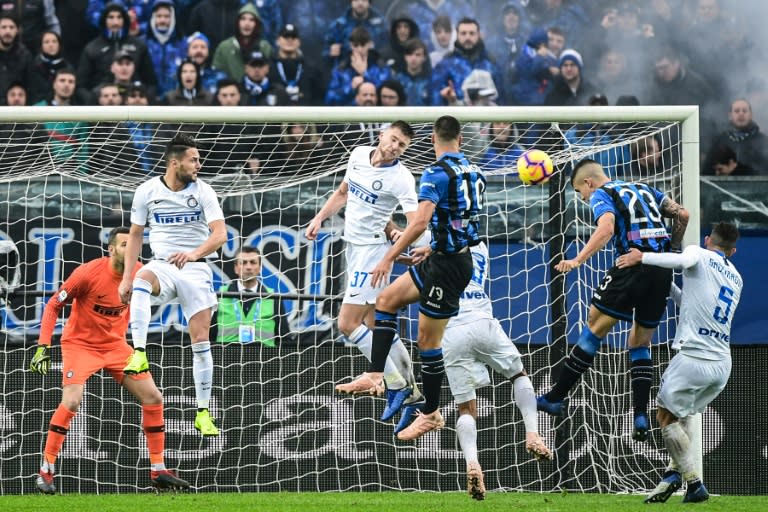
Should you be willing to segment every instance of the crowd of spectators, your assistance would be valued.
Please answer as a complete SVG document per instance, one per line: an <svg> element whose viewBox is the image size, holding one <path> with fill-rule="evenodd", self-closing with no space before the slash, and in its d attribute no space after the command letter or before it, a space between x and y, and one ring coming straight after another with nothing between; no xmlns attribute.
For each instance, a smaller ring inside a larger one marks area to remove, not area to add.
<svg viewBox="0 0 768 512"><path fill-rule="evenodd" d="M748 27L761 17L734 0L591 0L130 0L114 1L0 0L0 103L11 105L101 105L130 104L287 106L298 105L396 105L423 106L488 104L531 106L614 105L697 105L701 106L702 174L768 174L768 148L751 112L753 103L763 112L766 84L747 56L759 54L762 43ZM520 149L512 126L483 127L488 136L485 148L505 162ZM576 132L570 135L580 141L604 135ZM737 171L726 171L728 151L733 153Z"/></svg>

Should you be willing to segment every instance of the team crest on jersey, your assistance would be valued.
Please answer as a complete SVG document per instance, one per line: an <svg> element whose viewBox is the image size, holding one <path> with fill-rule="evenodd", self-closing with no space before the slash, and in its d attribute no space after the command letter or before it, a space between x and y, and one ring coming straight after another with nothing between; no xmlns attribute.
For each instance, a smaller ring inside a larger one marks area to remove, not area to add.
<svg viewBox="0 0 768 512"><path fill-rule="evenodd" d="M383 185L381 180L375 180L372 184L372 189L376 191L381 190L381 189Z"/></svg>
<svg viewBox="0 0 768 512"><path fill-rule="evenodd" d="M199 203L198 202L194 196L190 196L189 198L188 196L186 203L188 207L193 208L197 207Z"/></svg>
<svg viewBox="0 0 768 512"><path fill-rule="evenodd" d="M364 201L370 204L375 204L379 196L371 190L369 190L365 187L360 184L355 182L352 180L348 180L349 192Z"/></svg>

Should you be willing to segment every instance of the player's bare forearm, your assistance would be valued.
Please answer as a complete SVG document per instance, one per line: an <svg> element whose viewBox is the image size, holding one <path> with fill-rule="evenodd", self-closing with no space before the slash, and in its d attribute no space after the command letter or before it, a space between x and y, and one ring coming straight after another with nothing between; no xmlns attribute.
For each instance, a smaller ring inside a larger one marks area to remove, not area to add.
<svg viewBox="0 0 768 512"><path fill-rule="evenodd" d="M202 259L216 251L227 241L226 227L224 220L218 220L210 223L209 226L211 232L208 238L201 245L191 252L190 257L190 261L196 261Z"/></svg>
<svg viewBox="0 0 768 512"><path fill-rule="evenodd" d="M124 259L124 263L123 280L130 279L139 257L143 243L144 226L140 226L132 223L128 236Z"/></svg>
<svg viewBox="0 0 768 512"><path fill-rule="evenodd" d="M310 222L305 232L306 238L310 240L315 239L323 221L339 212L346 204L348 196L348 185L344 182L332 194L320 210Z"/></svg>
<svg viewBox="0 0 768 512"><path fill-rule="evenodd" d="M690 215L688 211L683 206L668 198L665 198L661 206L661 212L664 217L672 219L672 224L670 236L672 248L677 250L681 249L683 237L689 221Z"/></svg>
<svg viewBox="0 0 768 512"><path fill-rule="evenodd" d="M614 224L615 216L611 213L604 213L598 220L597 228L590 237L585 245L573 260L563 260L556 265L555 269L561 272L568 272L576 268L587 261L593 255L605 246L612 237L614 233Z"/></svg>

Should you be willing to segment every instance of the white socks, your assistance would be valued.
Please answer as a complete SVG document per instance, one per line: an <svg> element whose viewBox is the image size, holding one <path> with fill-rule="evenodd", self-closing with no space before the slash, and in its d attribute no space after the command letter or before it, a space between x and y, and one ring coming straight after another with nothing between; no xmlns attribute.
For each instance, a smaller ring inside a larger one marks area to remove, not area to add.
<svg viewBox="0 0 768 512"><path fill-rule="evenodd" d="M208 409L211 395L213 370L213 361L211 353L209 341L201 341L203 342L192 343L193 359L193 376L195 384L195 391L199 409Z"/></svg>
<svg viewBox="0 0 768 512"><path fill-rule="evenodd" d="M474 463L478 463L477 435L476 422L475 418L468 414L462 414L456 422L456 433L467 464Z"/></svg>
<svg viewBox="0 0 768 512"><path fill-rule="evenodd" d="M531 432L538 433L538 418L536 404L536 397L532 383L528 376L521 376L513 381L513 398L516 405L522 416L525 426L526 433Z"/></svg>
<svg viewBox="0 0 768 512"><path fill-rule="evenodd" d="M688 436L678 421L668 425L662 429L662 435L665 445L673 460L679 468L684 480L688 482L696 480L700 477L695 473L695 468L690 451L690 441Z"/></svg>
<svg viewBox="0 0 768 512"><path fill-rule="evenodd" d="M395 339L398 343L394 342L385 365L384 376L388 389L402 389L408 384L393 359L392 351L398 344L407 353L401 341L399 343L399 338L396 334ZM365 325L361 325L348 336L349 340L356 345L369 361L371 360L372 346L372 331ZM408 355L408 360L410 363L410 355Z"/></svg>
<svg viewBox="0 0 768 512"><path fill-rule="evenodd" d="M130 304L130 327L132 338L133 347L138 348L145 349L147 341L147 333L151 315L151 299L152 285L145 280L136 277L133 282L133 289Z"/></svg>

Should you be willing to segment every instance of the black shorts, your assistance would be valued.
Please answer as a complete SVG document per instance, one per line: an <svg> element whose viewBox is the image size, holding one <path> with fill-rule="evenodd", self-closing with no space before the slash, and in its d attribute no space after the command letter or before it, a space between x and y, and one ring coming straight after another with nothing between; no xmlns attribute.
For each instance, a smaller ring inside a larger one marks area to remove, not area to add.
<svg viewBox="0 0 768 512"><path fill-rule="evenodd" d="M620 269L614 266L608 272L597 289L593 292L592 303L598 310L612 317L631 322L636 321L640 326L648 328L655 328L659 323L666 309L672 278L672 270L655 266L641 265Z"/></svg>
<svg viewBox="0 0 768 512"><path fill-rule="evenodd" d="M421 295L419 308L420 312L429 317L439 319L449 318L458 314L460 296L472 278L473 272L473 261L470 250L466 248L463 253L451 254L443 254L434 252L425 260L416 266L410 267L409 272Z"/></svg>

